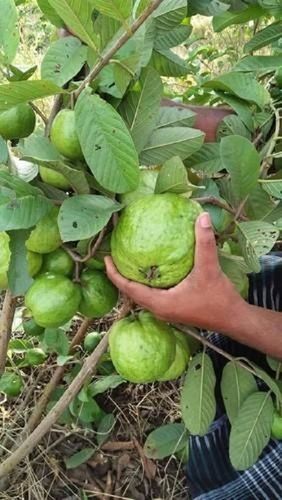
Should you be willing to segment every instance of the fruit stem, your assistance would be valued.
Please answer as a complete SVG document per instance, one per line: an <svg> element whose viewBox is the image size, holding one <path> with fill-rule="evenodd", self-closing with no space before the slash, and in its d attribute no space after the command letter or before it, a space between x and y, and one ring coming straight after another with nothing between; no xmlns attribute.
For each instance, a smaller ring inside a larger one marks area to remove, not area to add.
<svg viewBox="0 0 282 500"><path fill-rule="evenodd" d="M5 296L3 304L1 313L0 326L0 377L5 370L7 355L8 346L11 334L13 321L16 307L16 298L12 296L11 292L7 289Z"/></svg>

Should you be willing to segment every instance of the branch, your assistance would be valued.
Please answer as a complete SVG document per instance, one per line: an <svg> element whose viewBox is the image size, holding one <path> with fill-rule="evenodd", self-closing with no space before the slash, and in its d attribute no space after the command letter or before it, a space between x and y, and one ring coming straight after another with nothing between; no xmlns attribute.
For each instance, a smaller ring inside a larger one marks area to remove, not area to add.
<svg viewBox="0 0 282 500"><path fill-rule="evenodd" d="M201 204L208 204L215 205L225 210L233 215L236 215L236 210L234 209L226 203L221 201L217 198L213 196L207 196L205 197L193 198L194 201L196 201ZM239 217L243 220L248 220L248 218L243 215Z"/></svg>
<svg viewBox="0 0 282 500"><path fill-rule="evenodd" d="M48 120L46 124L45 131L45 136L48 137L49 137L52 124L57 114L60 110L63 102L63 96L60 94L55 97L52 109Z"/></svg>
<svg viewBox="0 0 282 500"><path fill-rule="evenodd" d="M74 93L76 100L83 91L98 75L101 71L110 61L116 53L133 35L141 26L148 18L158 7L162 2L162 0L153 0L149 6L143 12L132 24L125 33L124 32L121 36L108 51L104 54L93 68L85 79Z"/></svg>
<svg viewBox="0 0 282 500"><path fill-rule="evenodd" d="M3 304L1 313L0 328L0 377L5 370L7 354L8 346L11 334L12 325L15 311L16 307L16 298L14 298L9 290L7 290L5 296Z"/></svg>
<svg viewBox="0 0 282 500"><path fill-rule="evenodd" d="M34 103L30 101L29 104L30 106L34 111L42 120L45 125L46 126L47 126L48 120L44 114Z"/></svg>
<svg viewBox="0 0 282 500"><path fill-rule="evenodd" d="M90 258L93 258L96 252L100 246L102 242L106 232L107 228L107 226L102 229L102 230L99 235L94 244L91 240L88 250L87 254L83 257L82 257L73 250L68 247L67 245L63 245L64 250L67 252L76 263L83 263L87 262Z"/></svg>

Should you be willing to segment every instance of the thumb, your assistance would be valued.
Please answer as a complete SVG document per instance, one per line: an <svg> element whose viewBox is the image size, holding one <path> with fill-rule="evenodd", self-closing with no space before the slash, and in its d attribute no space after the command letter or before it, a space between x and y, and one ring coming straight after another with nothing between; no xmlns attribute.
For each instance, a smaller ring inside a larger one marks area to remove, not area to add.
<svg viewBox="0 0 282 500"><path fill-rule="evenodd" d="M216 242L211 220L210 216L208 212L204 212L197 218L195 229L196 237L195 260L195 268L204 269L210 274L219 270L219 266L217 250Z"/></svg>

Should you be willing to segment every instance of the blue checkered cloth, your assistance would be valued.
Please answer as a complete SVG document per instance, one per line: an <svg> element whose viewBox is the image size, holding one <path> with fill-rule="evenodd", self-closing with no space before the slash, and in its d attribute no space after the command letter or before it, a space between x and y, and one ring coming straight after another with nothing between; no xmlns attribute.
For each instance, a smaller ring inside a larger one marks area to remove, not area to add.
<svg viewBox="0 0 282 500"><path fill-rule="evenodd" d="M266 500L282 499L282 441L271 440L256 464L243 472L235 471L229 460L228 447L230 425L225 413L219 387L221 375L225 362L223 358L213 351L208 351L214 364L218 379L216 388L218 405L216 419L205 437L190 436L190 458L187 466L188 482L192 498L199 500L249 500L253 499ZM250 285L249 302L259 306L278 311L282 311L282 253L275 253L262 258L262 272L250 276ZM266 360L264 355L229 339L219 334L215 333L208 339L237 358L241 356L247 357L270 373ZM281 343L282 341L282 321L281 323Z"/></svg>

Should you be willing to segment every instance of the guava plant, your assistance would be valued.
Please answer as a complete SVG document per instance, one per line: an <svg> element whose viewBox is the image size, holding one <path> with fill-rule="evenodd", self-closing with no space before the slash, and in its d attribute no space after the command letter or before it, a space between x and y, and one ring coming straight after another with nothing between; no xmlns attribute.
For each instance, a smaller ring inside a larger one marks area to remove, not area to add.
<svg viewBox="0 0 282 500"><path fill-rule="evenodd" d="M68 425L76 417L85 425L110 430L114 417L105 414L94 399L96 395L127 380L140 383L176 379L188 369L181 393L182 423L178 422L156 430L146 439L146 455L160 458L178 452L187 459L187 437L189 433L203 436L215 418L215 375L212 362L206 350L208 339L189 328L190 339L145 312L135 313L133 305L121 298L118 320L115 313L106 318L111 330L103 335L93 332L83 340L91 322L108 314L118 305L118 292L105 276L103 257L111 252L120 271L131 278L158 286L170 286L178 282L190 271L193 260L195 216L203 209L210 212L216 233L220 262L223 270L243 296L247 297L247 275L260 269L260 258L275 247L282 229L281 132L280 128L282 48L281 0L220 1L152 0L37 0L38 9L64 37L55 36L42 60L39 78L34 78L35 67L23 70L14 64L19 42L17 23L20 2L0 0L0 51L2 73L6 79L0 87L0 280L2 289L6 289L0 333L0 390L9 398L21 393L28 367L44 364L49 356L57 355L57 368L29 420L16 448L0 467L0 477L7 475L34 447L58 419ZM281 438L282 398L279 386L281 362L268 359L273 377L247 361L232 359L225 367L222 377L221 390L231 425L230 456L234 468L242 470L255 463L272 435ZM205 77L192 103L209 102L212 106L227 105L232 112L221 121L216 142L204 143L204 133L194 127L195 115L188 107L173 106L164 100L168 77L186 79L192 66L173 49L179 46L189 49L193 39L193 15L198 14L213 16L214 31L221 31L231 25L254 22L254 35L244 47L245 55L230 72L211 78ZM8 339L18 297L24 298L22 339ZM54 103L48 117L42 112L39 101L54 96ZM84 320L73 338L70 333L70 322L78 316ZM89 354L85 360L75 348L81 344ZM93 376L95 368L104 377L97 381ZM264 382L263 390L257 383L258 378ZM158 238L162 251L155 245Z"/></svg>

